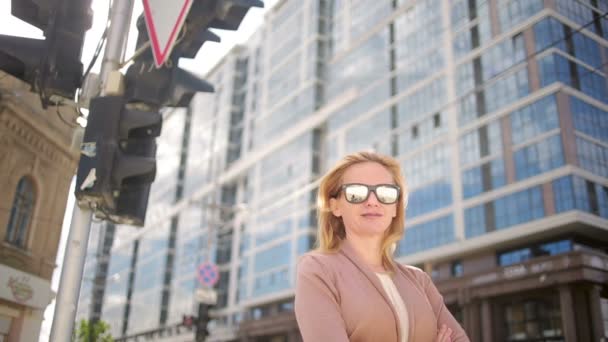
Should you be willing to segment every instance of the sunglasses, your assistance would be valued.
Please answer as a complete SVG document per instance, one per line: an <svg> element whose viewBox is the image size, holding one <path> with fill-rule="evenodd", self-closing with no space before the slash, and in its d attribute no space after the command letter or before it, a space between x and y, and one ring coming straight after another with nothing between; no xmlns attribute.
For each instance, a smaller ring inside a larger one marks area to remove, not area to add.
<svg viewBox="0 0 608 342"><path fill-rule="evenodd" d="M344 194L348 203L357 204L365 202L369 197L371 192L373 192L380 203L387 204L393 204L397 202L399 198L400 192L399 186L390 184L369 185L354 183L350 184L345 184L341 186L341 190Z"/></svg>

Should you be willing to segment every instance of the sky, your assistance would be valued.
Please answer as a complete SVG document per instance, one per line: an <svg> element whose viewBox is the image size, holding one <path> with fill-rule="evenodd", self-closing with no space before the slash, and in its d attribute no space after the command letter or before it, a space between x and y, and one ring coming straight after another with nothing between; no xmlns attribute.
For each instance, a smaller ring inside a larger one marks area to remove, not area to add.
<svg viewBox="0 0 608 342"><path fill-rule="evenodd" d="M249 38L259 27L263 23L265 12L276 4L278 0L265 0L265 9L251 8L237 31L231 31L213 30L222 38L220 43L209 42L204 45L195 58L190 60L184 59L180 60L179 66L197 74L203 75L213 68L234 45L246 42ZM92 28L87 31L83 47L82 60L85 69L88 66L94 54L95 48L104 30L107 19L109 0L92 0L91 5L94 14ZM24 22L10 14L11 0L0 0L0 34L33 38L44 39L43 32L37 28ZM59 284L61 268L64 255L66 241L68 236L72 212L74 204L74 182L72 182L63 222L62 231L56 262L58 266L55 270L51 283L52 290L56 292ZM137 17L143 12L142 0L135 0L133 15L125 57L129 58L135 50L135 42L137 35L137 30L135 26ZM54 301L46 308L39 341L48 341L51 328L55 305ZM102 58L99 58L91 72L99 72L99 66ZM175 0L176 4L181 2Z"/></svg>

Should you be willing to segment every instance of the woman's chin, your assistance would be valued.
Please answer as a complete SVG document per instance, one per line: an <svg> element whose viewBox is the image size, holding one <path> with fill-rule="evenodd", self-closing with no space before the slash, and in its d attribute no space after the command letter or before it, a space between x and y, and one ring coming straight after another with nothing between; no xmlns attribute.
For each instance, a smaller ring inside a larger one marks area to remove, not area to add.
<svg viewBox="0 0 608 342"><path fill-rule="evenodd" d="M380 227L369 227L362 230L363 235L372 236L383 236L388 228L389 227L384 227L378 226Z"/></svg>

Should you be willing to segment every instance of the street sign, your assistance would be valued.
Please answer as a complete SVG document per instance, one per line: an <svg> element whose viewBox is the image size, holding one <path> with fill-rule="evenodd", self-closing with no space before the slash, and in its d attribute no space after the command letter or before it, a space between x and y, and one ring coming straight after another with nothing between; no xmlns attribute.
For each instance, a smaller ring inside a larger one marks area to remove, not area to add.
<svg viewBox="0 0 608 342"><path fill-rule="evenodd" d="M217 304L217 291L209 288L198 288L195 294L196 300L196 301L203 304L213 305Z"/></svg>
<svg viewBox="0 0 608 342"><path fill-rule="evenodd" d="M206 287L210 288L214 286L219 280L220 275L218 267L214 263L208 262L204 262L199 265L197 274L200 284Z"/></svg>
<svg viewBox="0 0 608 342"><path fill-rule="evenodd" d="M156 67L160 68L166 60L170 54L178 34L179 33L192 4L192 0L179 0L175 1L159 0L143 0L145 20L151 45Z"/></svg>

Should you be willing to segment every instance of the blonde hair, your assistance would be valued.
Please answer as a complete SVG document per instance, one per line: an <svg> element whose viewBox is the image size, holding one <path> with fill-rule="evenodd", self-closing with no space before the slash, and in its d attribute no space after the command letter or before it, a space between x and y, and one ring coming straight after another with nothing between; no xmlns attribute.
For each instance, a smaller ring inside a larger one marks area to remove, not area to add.
<svg viewBox="0 0 608 342"><path fill-rule="evenodd" d="M334 252L338 250L341 242L346 236L346 232L342 218L334 216L330 208L330 199L339 194L342 183L342 178L347 169L356 164L367 162L373 162L382 165L392 176L395 183L401 190L397 205L396 215L393 219L382 240L381 249L383 266L391 271L395 271L395 265L392 257L395 249L396 243L401 240L404 233L405 213L408 192L405 178L402 173L399 162L392 157L378 154L373 152L359 152L346 156L324 175L320 184L317 196L318 229L317 234L317 250L324 252Z"/></svg>

